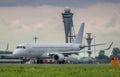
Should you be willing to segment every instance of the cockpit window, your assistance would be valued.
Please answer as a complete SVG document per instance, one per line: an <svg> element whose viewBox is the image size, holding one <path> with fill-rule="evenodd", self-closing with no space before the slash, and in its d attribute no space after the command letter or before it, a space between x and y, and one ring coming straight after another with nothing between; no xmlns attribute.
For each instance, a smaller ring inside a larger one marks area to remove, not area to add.
<svg viewBox="0 0 120 77"><path fill-rule="evenodd" d="M25 49L27 47L23 46L17 46L16 49Z"/></svg>

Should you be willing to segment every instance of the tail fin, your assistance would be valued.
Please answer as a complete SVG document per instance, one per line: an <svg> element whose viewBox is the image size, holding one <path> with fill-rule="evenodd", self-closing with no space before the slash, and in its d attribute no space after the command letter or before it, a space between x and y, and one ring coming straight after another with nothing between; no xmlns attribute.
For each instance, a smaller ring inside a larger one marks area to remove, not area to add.
<svg viewBox="0 0 120 77"><path fill-rule="evenodd" d="M75 40L74 43L82 44L83 35L84 31L84 25L85 23L84 22L82 23L77 35Z"/></svg>

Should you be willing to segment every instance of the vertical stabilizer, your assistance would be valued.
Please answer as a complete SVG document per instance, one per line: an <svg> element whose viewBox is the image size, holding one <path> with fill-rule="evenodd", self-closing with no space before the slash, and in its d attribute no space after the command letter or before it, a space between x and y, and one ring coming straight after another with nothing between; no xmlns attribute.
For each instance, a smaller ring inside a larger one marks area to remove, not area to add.
<svg viewBox="0 0 120 77"><path fill-rule="evenodd" d="M84 22L82 23L77 35L74 43L82 44L83 35L84 31L84 25L85 23Z"/></svg>

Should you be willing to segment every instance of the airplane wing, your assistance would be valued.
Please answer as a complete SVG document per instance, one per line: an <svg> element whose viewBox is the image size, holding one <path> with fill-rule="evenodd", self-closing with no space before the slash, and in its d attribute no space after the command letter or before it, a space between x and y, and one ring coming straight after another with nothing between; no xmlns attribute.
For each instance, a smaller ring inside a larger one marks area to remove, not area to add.
<svg viewBox="0 0 120 77"><path fill-rule="evenodd" d="M66 52L59 52L62 54L67 55L72 54L76 54L84 52L85 51L70 51Z"/></svg>
<svg viewBox="0 0 120 77"><path fill-rule="evenodd" d="M105 45L105 43L101 43L101 44L90 45L90 46L94 46ZM85 45L84 47L89 47L89 45Z"/></svg>
<svg viewBox="0 0 120 77"><path fill-rule="evenodd" d="M69 51L65 52L53 52L48 54L51 56L55 54L62 54L66 56L68 55L75 54L83 53L85 51Z"/></svg>
<svg viewBox="0 0 120 77"><path fill-rule="evenodd" d="M81 51L72 51L60 52L53 52L48 55L60 54L69 55L73 54L77 54L86 52L88 51L81 50L83 51L79 50ZM104 49L101 50L109 50L111 47L113 43L113 41L108 48ZM104 45L106 43L102 43L100 44L90 45L93 46ZM90 47L88 46L83 46L83 48L86 47ZM91 51L93 51L92 49ZM100 50L99 49L99 51L100 51Z"/></svg>
<svg viewBox="0 0 120 77"><path fill-rule="evenodd" d="M113 43L113 41L109 46L109 47L105 49L100 49L103 50L108 50L112 47ZM94 50L97 51L101 51L99 50ZM93 50L92 49L92 51L93 51Z"/></svg>
<svg viewBox="0 0 120 77"><path fill-rule="evenodd" d="M112 47L113 43L113 41L108 48L102 50L108 50Z"/></svg>

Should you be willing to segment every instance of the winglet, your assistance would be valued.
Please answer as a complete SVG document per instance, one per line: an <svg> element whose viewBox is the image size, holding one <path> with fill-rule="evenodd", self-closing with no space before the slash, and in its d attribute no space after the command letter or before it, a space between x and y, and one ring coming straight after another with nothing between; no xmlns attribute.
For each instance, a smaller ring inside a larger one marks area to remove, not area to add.
<svg viewBox="0 0 120 77"><path fill-rule="evenodd" d="M109 50L111 47L113 43L113 41L107 49L103 49L105 50Z"/></svg>
<svg viewBox="0 0 120 77"><path fill-rule="evenodd" d="M83 35L84 31L84 27L85 23L84 22L82 23L77 35L75 40L74 43L82 44Z"/></svg>

